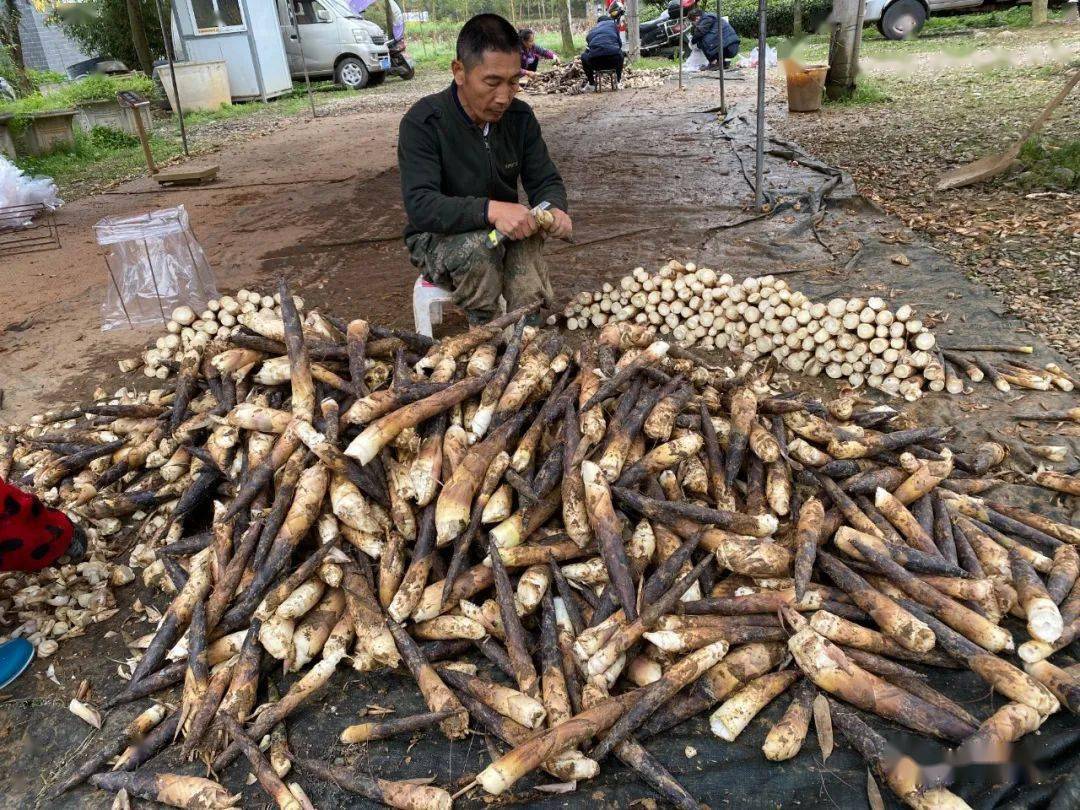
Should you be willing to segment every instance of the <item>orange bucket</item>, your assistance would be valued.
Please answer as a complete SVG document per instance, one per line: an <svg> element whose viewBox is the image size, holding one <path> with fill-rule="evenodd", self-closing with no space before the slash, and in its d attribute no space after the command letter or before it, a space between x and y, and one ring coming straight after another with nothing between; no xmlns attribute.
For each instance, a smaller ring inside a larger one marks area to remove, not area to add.
<svg viewBox="0 0 1080 810"><path fill-rule="evenodd" d="M803 66L791 60L785 62L788 106L790 112L808 112L817 111L821 108L823 90L828 69L828 65L817 65Z"/></svg>

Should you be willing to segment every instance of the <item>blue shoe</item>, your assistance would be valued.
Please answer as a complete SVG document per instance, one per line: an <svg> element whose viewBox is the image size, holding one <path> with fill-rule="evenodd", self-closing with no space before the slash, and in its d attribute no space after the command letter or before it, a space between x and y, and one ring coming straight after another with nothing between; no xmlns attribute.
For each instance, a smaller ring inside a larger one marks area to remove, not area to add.
<svg viewBox="0 0 1080 810"><path fill-rule="evenodd" d="M34 658L34 646L22 638L16 638L0 644L0 689L6 687L22 674Z"/></svg>

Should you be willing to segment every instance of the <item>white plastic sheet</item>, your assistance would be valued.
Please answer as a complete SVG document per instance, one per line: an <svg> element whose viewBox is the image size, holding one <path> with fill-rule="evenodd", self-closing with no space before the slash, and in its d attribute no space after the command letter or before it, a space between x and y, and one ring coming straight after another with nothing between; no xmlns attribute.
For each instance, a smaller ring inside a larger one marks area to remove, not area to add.
<svg viewBox="0 0 1080 810"><path fill-rule="evenodd" d="M218 296L214 275L201 247L192 232L185 207L180 206L128 217L112 217L101 220L94 226L97 241L104 249L109 276L102 311L102 330L163 324L176 307L186 305L198 312L204 309L208 300Z"/></svg>
<svg viewBox="0 0 1080 810"><path fill-rule="evenodd" d="M47 177L32 178L0 154L0 230L28 227L32 222L26 210L16 212L3 210L12 208L42 204L53 211L63 204L53 180Z"/></svg>

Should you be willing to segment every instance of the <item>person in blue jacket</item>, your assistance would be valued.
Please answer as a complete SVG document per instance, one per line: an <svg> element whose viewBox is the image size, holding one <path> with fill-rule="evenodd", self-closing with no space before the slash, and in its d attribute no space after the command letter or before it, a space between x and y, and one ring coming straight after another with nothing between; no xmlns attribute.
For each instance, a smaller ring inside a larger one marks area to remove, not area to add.
<svg viewBox="0 0 1080 810"><path fill-rule="evenodd" d="M718 17L715 13L702 11L700 7L695 7L688 13L693 29L691 40L692 44L698 46L709 61L710 68L719 67L721 51L723 56L723 66L727 67L729 61L738 54L740 43L739 36L728 22Z"/></svg>
<svg viewBox="0 0 1080 810"><path fill-rule="evenodd" d="M615 70L617 82L621 83L625 57L622 48L622 43L618 28L618 20L623 16L625 9L621 0L615 0L608 8L608 16L600 19L597 24L586 36L587 47L581 57L582 65L586 78L580 89L587 91L596 90L595 72L602 70Z"/></svg>

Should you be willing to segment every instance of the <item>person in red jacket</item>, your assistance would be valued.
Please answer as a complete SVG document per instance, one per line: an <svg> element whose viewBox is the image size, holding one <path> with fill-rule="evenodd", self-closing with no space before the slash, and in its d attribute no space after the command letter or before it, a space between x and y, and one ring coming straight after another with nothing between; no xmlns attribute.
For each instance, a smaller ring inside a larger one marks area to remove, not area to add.
<svg viewBox="0 0 1080 810"><path fill-rule="evenodd" d="M0 480L0 572L34 572L52 565L66 555L73 561L80 559L86 552L85 533L61 511L45 506L36 496ZM23 672L33 658L34 648L25 639L17 638L0 644L0 688L4 687Z"/></svg>

